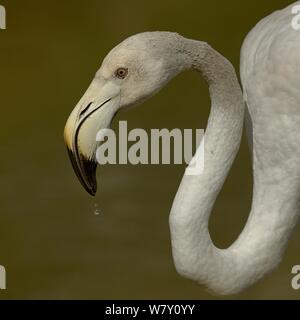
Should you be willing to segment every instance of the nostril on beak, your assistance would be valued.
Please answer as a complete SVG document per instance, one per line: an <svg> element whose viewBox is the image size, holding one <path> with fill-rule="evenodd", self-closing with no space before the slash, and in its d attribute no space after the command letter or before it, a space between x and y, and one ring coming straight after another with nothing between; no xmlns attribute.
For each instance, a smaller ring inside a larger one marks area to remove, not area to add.
<svg viewBox="0 0 300 320"><path fill-rule="evenodd" d="M92 103L91 101L80 113L80 117L84 115L87 110L88 110Z"/></svg>

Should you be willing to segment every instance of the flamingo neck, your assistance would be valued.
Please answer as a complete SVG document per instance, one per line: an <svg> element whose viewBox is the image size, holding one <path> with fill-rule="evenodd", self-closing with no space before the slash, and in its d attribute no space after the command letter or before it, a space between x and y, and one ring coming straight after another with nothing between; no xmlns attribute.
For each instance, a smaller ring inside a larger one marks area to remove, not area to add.
<svg viewBox="0 0 300 320"><path fill-rule="evenodd" d="M273 197L264 187L264 183L259 183L255 173L254 176L256 185L251 213L246 226L239 238L232 246L227 249L222 250L215 247L211 239L208 228L209 219L213 206L231 167L238 151L242 135L244 116L244 104L243 95L234 69L229 61L205 43L192 40L186 40L186 59L190 64L190 68L197 70L207 81L211 97L211 110L205 135L204 156L204 173L197 176L184 175L173 204L170 219L170 224L173 255L177 271L184 276L206 285L215 292L222 294L229 294L236 293L253 283L275 267L280 260L286 241L287 228L294 224L293 218L288 226L276 229L280 223L280 216L276 207L271 205ZM268 210L272 210L272 220L270 225L270 219ZM274 230L281 231L274 235ZM201 152L200 147L196 152Z"/></svg>

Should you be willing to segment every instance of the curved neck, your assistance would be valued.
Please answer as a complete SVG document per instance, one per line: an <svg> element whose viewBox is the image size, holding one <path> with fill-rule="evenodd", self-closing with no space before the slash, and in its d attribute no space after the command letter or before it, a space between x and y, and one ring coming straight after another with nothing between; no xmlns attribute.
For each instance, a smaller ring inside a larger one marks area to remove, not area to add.
<svg viewBox="0 0 300 320"><path fill-rule="evenodd" d="M213 206L227 176L238 151L242 135L245 108L242 92L234 69L229 61L205 43L192 40L186 40L186 59L190 62L190 67L199 71L208 83L212 105L205 137L204 152L204 173L197 176L184 175L172 207L170 222L173 255L177 271L184 276L207 285L211 289L220 294L229 294L238 292L253 283L277 265L286 242L283 236L286 232L286 228L281 228L279 234L275 235L274 231L280 220L279 214L273 213L272 227L269 219L264 219L262 209L276 209L261 204L268 201L268 196L265 192L265 200L260 191L264 188L258 188L254 195L252 210L246 226L239 238L229 249L222 250L215 247L209 234L208 223ZM196 152L201 152L200 147Z"/></svg>

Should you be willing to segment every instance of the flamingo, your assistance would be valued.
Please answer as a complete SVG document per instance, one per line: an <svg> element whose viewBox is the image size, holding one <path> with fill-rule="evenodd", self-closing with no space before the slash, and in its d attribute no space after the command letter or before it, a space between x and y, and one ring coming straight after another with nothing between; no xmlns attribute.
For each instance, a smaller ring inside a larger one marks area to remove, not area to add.
<svg viewBox="0 0 300 320"><path fill-rule="evenodd" d="M198 282L218 294L235 294L245 289L276 268L280 262L299 215L300 184L300 32L292 28L293 8L299 1L283 9L273 13L259 22L246 37L241 50L241 71L242 90L235 71L231 63L207 43L186 38L174 32L147 32L134 35L126 39L108 53L88 89L70 115L64 130L64 137L74 169L82 185L91 195L95 195L97 190L95 153L97 145L95 137L98 130L109 127L117 111L131 105L138 104L152 96L183 70L195 70L207 81L211 98L211 109L205 135L204 158L204 172L200 175L189 175L185 172L175 198L169 218L173 258L176 269L180 275ZM245 119L253 168L253 196L251 209L246 225L236 241L225 249L216 248L209 234L208 224L211 211L239 149ZM199 147L194 157L203 151Z"/></svg>

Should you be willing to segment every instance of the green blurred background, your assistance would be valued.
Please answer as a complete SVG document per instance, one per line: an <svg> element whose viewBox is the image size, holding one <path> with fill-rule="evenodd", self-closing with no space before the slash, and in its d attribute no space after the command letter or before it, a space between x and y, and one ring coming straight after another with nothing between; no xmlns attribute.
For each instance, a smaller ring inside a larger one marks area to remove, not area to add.
<svg viewBox="0 0 300 320"><path fill-rule="evenodd" d="M263 16L292 2L287 0L241 1L232 0L224 1L163 1L151 0L105 1L95 0L81 1L31 0L23 1L1 0L7 11L7 30L0 32L1 151L0 184L0 262L7 270L7 291L0 291L0 299L89 299L219 299L195 283L179 276L174 269L171 253L168 219L170 208L184 170L184 166L105 166L98 170L99 191L95 200L84 191L72 171L62 138L64 124L69 114L86 89L107 52L127 36L144 31L159 30L176 31L188 37L206 41L231 60L238 70L240 46L248 32ZM209 112L210 101L206 84L197 74L185 73L176 78L160 93L140 107L120 113L113 123L116 128L119 120L128 120L129 128L205 128ZM214 209L210 224L212 238L217 245L224 248L234 241L243 228L250 209L252 184L248 150L244 137L242 148ZM298 228L289 244L284 260L279 269L240 295L225 298L262 299L300 299L300 292L293 291L290 284L292 266L300 263L299 247L300 233ZM94 215L96 205L102 214Z"/></svg>

